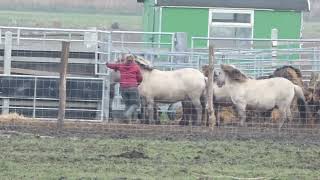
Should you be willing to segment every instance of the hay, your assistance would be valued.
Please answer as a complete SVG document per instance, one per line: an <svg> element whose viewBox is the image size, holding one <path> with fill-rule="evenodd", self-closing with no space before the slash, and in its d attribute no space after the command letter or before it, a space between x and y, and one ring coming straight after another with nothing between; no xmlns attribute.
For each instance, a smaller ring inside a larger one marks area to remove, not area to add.
<svg viewBox="0 0 320 180"><path fill-rule="evenodd" d="M1 114L0 117L0 122L12 122L10 123L19 122L26 122L32 120L33 120L33 119L25 117L24 116L17 113L11 113L7 114Z"/></svg>
<svg viewBox="0 0 320 180"><path fill-rule="evenodd" d="M228 106L230 107L223 107L221 111L219 111L220 121L220 123L225 125L234 123L236 120L237 119L236 112L234 111L232 106Z"/></svg>

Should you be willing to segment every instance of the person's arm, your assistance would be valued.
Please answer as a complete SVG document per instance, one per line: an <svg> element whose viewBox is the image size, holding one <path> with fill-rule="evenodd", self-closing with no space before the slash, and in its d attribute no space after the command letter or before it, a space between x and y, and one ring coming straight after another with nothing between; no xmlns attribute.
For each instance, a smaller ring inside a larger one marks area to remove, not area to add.
<svg viewBox="0 0 320 180"><path fill-rule="evenodd" d="M119 68L119 64L111 63L106 63L106 66L109 68L117 71Z"/></svg>

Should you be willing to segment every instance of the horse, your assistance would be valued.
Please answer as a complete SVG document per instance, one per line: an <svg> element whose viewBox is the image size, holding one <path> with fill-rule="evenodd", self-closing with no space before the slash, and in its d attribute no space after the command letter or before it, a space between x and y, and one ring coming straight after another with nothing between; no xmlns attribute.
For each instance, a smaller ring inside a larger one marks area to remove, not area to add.
<svg viewBox="0 0 320 180"><path fill-rule="evenodd" d="M317 124L319 124L320 122L319 114L320 106L320 74L312 72L311 75L311 77L308 85L307 90L309 93L307 97L307 101L309 106L309 113L310 117L308 117L310 120L310 126L313 127Z"/></svg>
<svg viewBox="0 0 320 180"><path fill-rule="evenodd" d="M307 104L307 109L308 113L306 114L312 116L313 109L309 107L313 107L312 102L312 94L313 96L312 90L308 89L304 84L302 74L300 70L292 66L288 65L284 65L284 66L278 68L274 70L273 74L266 76L259 77L256 79L267 79L275 77L281 77L285 78L289 80L296 85L300 86L302 88ZM291 106L291 110L293 114L294 119L299 119L299 116L300 116L298 112L299 107L297 105L297 100L295 97ZM306 124L306 119L304 119L300 118L301 119L303 124ZM274 113L278 110L276 109L272 111ZM273 121L276 121L275 117Z"/></svg>
<svg viewBox="0 0 320 180"><path fill-rule="evenodd" d="M216 126L219 126L221 122L221 118L220 113L219 113L222 108L230 107L231 106L232 108L233 104L231 98L229 94L226 86L220 87L219 88L216 81L218 76L216 71L214 71L213 84L213 97L214 109L215 115L217 119L216 124ZM203 65L202 67L202 71L205 76L208 77L209 71L209 65Z"/></svg>
<svg viewBox="0 0 320 180"><path fill-rule="evenodd" d="M297 96L299 105L299 109L301 117L305 119L306 104L305 99L302 88L294 84L286 78L278 77L271 78L267 79L258 80L249 78L243 73L238 69L231 65L227 65L221 64L221 71L220 71L217 79L217 83L219 87L226 86L229 93L232 101L235 106L240 117L240 124L241 126L245 125L246 115L246 108L255 107L253 108L265 111L278 107L282 120L279 124L279 130L281 129L286 120L292 121L292 117L291 113L290 106L293 100L294 96Z"/></svg>
<svg viewBox="0 0 320 180"><path fill-rule="evenodd" d="M189 99L192 103L196 110L197 118L196 122L193 122L194 125L201 125L202 113L201 97L205 94L206 87L206 83L207 79L199 70L191 68L186 68L170 71L163 71L153 68L150 62L138 56L134 56L136 63L140 66L142 74L143 79L141 83L138 88L141 96L146 100L149 118L150 121L153 121L153 107L155 102L172 103Z"/></svg>

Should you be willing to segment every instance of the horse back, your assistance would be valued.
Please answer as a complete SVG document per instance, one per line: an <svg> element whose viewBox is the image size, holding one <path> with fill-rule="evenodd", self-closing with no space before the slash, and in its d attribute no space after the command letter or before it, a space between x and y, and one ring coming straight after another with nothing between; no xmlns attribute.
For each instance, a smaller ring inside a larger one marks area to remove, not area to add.
<svg viewBox="0 0 320 180"><path fill-rule="evenodd" d="M196 96L201 96L206 87L204 75L198 70L189 68L184 68L186 69L182 69L171 71L166 71L154 70L149 73L144 74L143 80L139 87L140 91L143 95L147 95L151 97L155 97L157 99L184 99L185 97Z"/></svg>

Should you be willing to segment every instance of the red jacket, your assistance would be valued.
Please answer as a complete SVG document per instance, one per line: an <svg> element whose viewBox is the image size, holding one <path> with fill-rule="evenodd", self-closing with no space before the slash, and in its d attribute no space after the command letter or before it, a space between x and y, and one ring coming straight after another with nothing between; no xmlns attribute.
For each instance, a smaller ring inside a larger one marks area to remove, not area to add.
<svg viewBox="0 0 320 180"><path fill-rule="evenodd" d="M106 65L107 67L115 70L116 71L120 71L120 87L127 88L132 87L136 87L141 83L142 79L142 77L141 72L139 67L136 63L124 64L123 63L119 64L113 64L107 63Z"/></svg>

